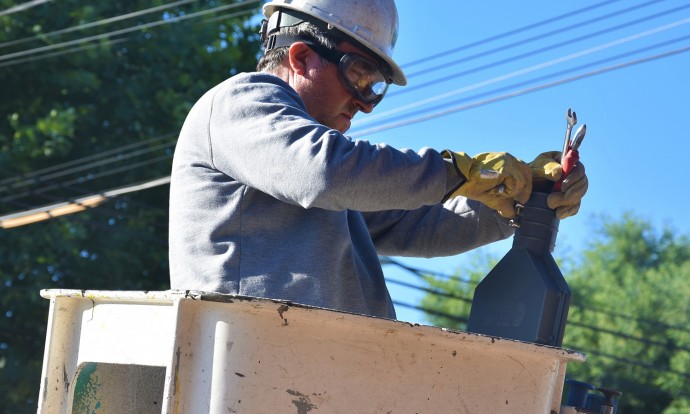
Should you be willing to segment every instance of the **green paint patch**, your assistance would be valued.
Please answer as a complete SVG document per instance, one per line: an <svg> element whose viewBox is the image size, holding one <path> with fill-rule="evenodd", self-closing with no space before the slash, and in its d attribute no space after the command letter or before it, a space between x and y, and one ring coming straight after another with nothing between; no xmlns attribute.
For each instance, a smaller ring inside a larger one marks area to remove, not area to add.
<svg viewBox="0 0 690 414"><path fill-rule="evenodd" d="M99 397L99 390L101 386L97 372L98 364L91 362L81 364L78 368L76 378L74 384L74 395L72 407L72 413L79 414L97 414L97 410L101 409L101 403Z"/></svg>

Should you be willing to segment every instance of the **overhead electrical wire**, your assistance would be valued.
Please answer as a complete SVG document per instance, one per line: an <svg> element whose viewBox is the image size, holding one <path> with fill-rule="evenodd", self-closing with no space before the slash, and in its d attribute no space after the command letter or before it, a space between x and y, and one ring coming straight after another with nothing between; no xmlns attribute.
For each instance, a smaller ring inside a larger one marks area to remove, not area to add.
<svg viewBox="0 0 690 414"><path fill-rule="evenodd" d="M0 62L0 67L10 66L42 60L77 52L100 47L103 48L108 47L131 40L131 36L123 38L111 40L106 44L94 44L83 46L76 46L57 52L45 53L4 62ZM247 15L253 14L253 11L249 10L227 14L211 18L204 19L201 23L206 23L230 19Z"/></svg>
<svg viewBox="0 0 690 414"><path fill-rule="evenodd" d="M14 190L34 184L52 181L60 177L78 172L81 172L89 169L127 160L136 157L171 147L175 142L164 142L157 145L135 150L124 154L119 154L116 156L95 161L88 164L83 164L61 170L50 174L46 174L33 179L28 179L21 182L16 182L10 185L4 186L0 186L0 193L10 190ZM171 153L168 158L173 158Z"/></svg>
<svg viewBox="0 0 690 414"><path fill-rule="evenodd" d="M563 75L589 68L596 65L605 64L634 55L667 46L690 39L690 35L684 36L664 41L659 43L609 57L599 60L590 62L546 75L519 82L477 94L447 103L441 104L431 107L424 108L413 113L418 114L444 108L452 104L458 104L464 102L475 102L486 97L513 90L517 88L548 80ZM388 117L386 121L389 122L403 118L408 118L410 114ZM383 125L383 122L378 123ZM353 134L356 134L356 129Z"/></svg>
<svg viewBox="0 0 690 414"><path fill-rule="evenodd" d="M620 43L624 41L628 42L630 38L636 38L635 39L646 36L653 32L654 33L667 29L670 27L674 27L682 23L683 24L687 23L686 19L681 21L677 22L658 28L632 36L627 37L629 38L620 39L614 42L609 42L608 44L604 45L594 48L588 50L604 48L609 46L613 43ZM516 86L524 84L530 82L523 82L523 83L504 88L498 89L501 90L509 89ZM675 40L665 42L660 45L666 44L677 41L679 39L673 39ZM621 57L622 55L619 55L609 59L615 59ZM371 130L367 130L362 134L371 132ZM652 46L640 50L648 50ZM627 55L635 52L629 52L623 55ZM576 55L580 56L584 52L576 54ZM472 98L465 98L463 101L471 99ZM15 187L19 185L17 184L12 186ZM564 60L564 58L560 58L559 60ZM477 96L473 97L477 99ZM440 107L446 107L444 105ZM388 112L387 115L391 115ZM2 187L0 187L0 190L2 190ZM558 73L563 73L562 71ZM657 46L659 45L655 45L655 47ZM602 62L604 61L599 61ZM594 62L597 63L599 62ZM492 91L495 92L497 91ZM485 93L488 94L490 93Z"/></svg>
<svg viewBox="0 0 690 414"><path fill-rule="evenodd" d="M235 4L225 7L215 8L209 11L202 12L186 16L187 18L206 14L211 11L215 12L220 10L224 10L229 8L233 8L251 3L259 3L256 1L247 1ZM139 12L128 15L120 16L117 18L106 19L100 23L108 23L137 15L145 14L143 12ZM26 196L33 195L52 189L57 189L54 185L50 187L21 194ZM228 14L220 17L227 18L236 17L241 15L253 13L252 11L237 12L239 13ZM146 12L156 11L186 2L188 1L184 1L166 5L162 7L147 10ZM77 29L94 26L96 24L88 24L75 27L70 30L65 30L60 32L73 31ZM56 178L59 174L55 174L50 177L41 177L39 180L45 181ZM120 154L116 157L118 161L128 157ZM5 201L10 201L18 199L18 195L16 193L12 199L5 199ZM97 164L93 163L81 169L91 168ZM63 171L62 175L67 174L74 171ZM63 51L52 54L55 55L66 53ZM15 184L11 186L15 188L23 184ZM85 48L84 46L77 48L77 49L81 50ZM138 26L134 29L141 29L141 26ZM0 66L4 66L4 64L0 62ZM77 180L84 180L83 177ZM111 160L105 162L115 162ZM114 42L118 42L122 40L117 40ZM30 60L35 58L26 58ZM130 155L131 157L138 154ZM60 184L61 188L64 184ZM101 161L101 164L106 163ZM1 192L2 187L0 187Z"/></svg>
<svg viewBox="0 0 690 414"><path fill-rule="evenodd" d="M475 286L479 283L470 279L428 269L422 269L408 265L400 261L387 256L380 256L380 262L383 266L392 265L402 269L410 273L420 279L426 282L428 275L440 279L454 281L469 285ZM590 312L634 322L643 323L650 325L654 327L690 333L690 326L683 326L665 323L660 321L636 316L628 315L613 311L589 306L585 307L576 303L572 303L571 306L579 309L584 312ZM465 301L468 298L460 297L454 298Z"/></svg>
<svg viewBox="0 0 690 414"><path fill-rule="evenodd" d="M405 63L400 66L404 69L408 69L413 66L440 58L462 51L479 46L518 34L542 26L565 19L570 19L575 16L622 0L609 0L598 3L594 5L575 10L550 18L515 29L514 29L492 36L467 44L424 57L414 61ZM663 0L655 0L658 1L665 1Z"/></svg>
<svg viewBox="0 0 690 414"><path fill-rule="evenodd" d="M54 190L62 188L69 185L82 184L97 179L129 171L154 164L164 160L168 160L172 157L165 155L113 169L80 177L64 182L52 184L41 188L37 190L30 190L23 192L14 194L0 198L0 203L5 203L20 199L28 196L32 196Z"/></svg>
<svg viewBox="0 0 690 414"><path fill-rule="evenodd" d="M182 16L178 16L126 28L63 42L56 44L44 46L22 51L0 55L0 61L6 60L51 50L99 40L108 39L112 37L155 27L179 22L195 18L209 14L240 7L249 4L255 4L258 0L245 0L243 2L220 6L210 9L188 14Z"/></svg>
<svg viewBox="0 0 690 414"><path fill-rule="evenodd" d="M568 324L586 329L590 331L602 333L623 339L669 350L676 350L690 353L690 347L669 344L669 343L653 339L644 338L607 328L605 328L582 322L569 320ZM471 304L473 299L454 293L415 285L393 279L387 277L385 282L424 292L434 297L462 301ZM570 306L576 307L574 304Z"/></svg>
<svg viewBox="0 0 690 414"><path fill-rule="evenodd" d="M53 0L33 0L9 8L3 11L0 11L0 17L3 16L21 12L30 8L52 1Z"/></svg>
<svg viewBox="0 0 690 414"><path fill-rule="evenodd" d="M673 29L690 23L690 17L683 19L632 35L628 36L593 47L589 48L554 59L534 65L483 81L447 92L427 99L421 100L370 116L354 124L353 127L401 112L422 106L477 89L550 67L555 65L574 60L618 46Z"/></svg>
<svg viewBox="0 0 690 414"><path fill-rule="evenodd" d="M159 210L162 217L167 217L167 209L163 209L138 201L137 197L127 196L131 193L138 193L144 190L148 190L167 184L159 179L125 187L129 191L121 191L117 194L109 191L107 199L96 206L85 206L87 211L107 219L105 223L83 214L74 215L77 221L92 227L106 228L113 231L115 224L131 220L139 221L141 216L137 214L137 210L149 212ZM161 245L167 245L167 237L163 240L153 237L159 230L161 234L167 234L168 228L167 218L164 222L148 219L145 224L152 230L146 233L123 226L117 227L117 231L126 234L130 234L134 237L143 238L148 234L149 239ZM46 200L45 211L52 210L48 206L73 202L77 199L91 197L93 193L87 194L81 189L76 189L75 194L69 201L65 202L64 197L50 196L43 196ZM20 216L28 216L27 211L31 209L35 213L42 209L20 201L7 203L21 208L20 214L12 213L3 215L1 217L26 220ZM42 221L39 216L34 222ZM135 210L130 209L129 206L136 206ZM72 214L69 211L62 215ZM95 194L102 196L102 192ZM122 204L128 208L121 208ZM64 189L71 190L70 186ZM82 212L78 210L73 212Z"/></svg>
<svg viewBox="0 0 690 414"><path fill-rule="evenodd" d="M17 213L0 216L0 228L11 228L46 220L53 218L87 210L95 207L112 198L125 194L144 190L170 183L170 176L165 177L139 184L106 191L79 198L73 200L49 205Z"/></svg>
<svg viewBox="0 0 690 414"><path fill-rule="evenodd" d="M383 127L385 128L390 126L390 124L389 124L385 126ZM639 35L637 36L643 36L641 35L637 34ZM365 132L367 132L366 130Z"/></svg>
<svg viewBox="0 0 690 414"><path fill-rule="evenodd" d="M374 127L351 134L353 138L359 137L414 124L426 121L448 115L458 112L524 95L586 78L624 68L672 56L690 51L690 46L688 46L655 55L618 64L584 73L574 76L539 85L483 100L438 111L428 115L424 115L398 122L386 124L379 127Z"/></svg>
<svg viewBox="0 0 690 414"><path fill-rule="evenodd" d="M459 295L436 289L432 289L427 287L415 285L410 283L397 280L386 277L385 279L387 284L393 284L423 292L434 296L463 301L468 303L472 303L472 299L464 297Z"/></svg>
<svg viewBox="0 0 690 414"><path fill-rule="evenodd" d="M520 46L538 41L569 30L579 29L590 24L635 10L640 7L648 5L660 0L655 1L636 6L604 16L600 19L589 19L567 27L567 30L561 29L546 33L541 33L529 38L518 41L483 52L458 59L413 73L409 74L408 78L417 76L431 72L445 69L449 66L463 63ZM601 30L586 34L570 39L566 42L557 42L529 52L524 55L529 56L536 54L563 47L565 45L569 45L606 34L652 20L665 15L672 14L690 7L690 5L685 5L668 10L631 21L616 25L607 27ZM520 54L520 58L525 57Z"/></svg>
<svg viewBox="0 0 690 414"><path fill-rule="evenodd" d="M175 7L186 4L199 1L200 0L181 0L176 2L170 3L155 7L100 20L94 22L86 23L47 33L41 33L41 34L25 38L0 43L0 48L16 45L52 37L64 34L104 25L156 12L169 9Z"/></svg>
<svg viewBox="0 0 690 414"><path fill-rule="evenodd" d="M544 52L564 47L564 42L557 42L550 45L519 54L506 58L504 58L457 72L443 77L397 89L387 94L387 98L409 93L419 89L446 81L454 80L461 76L465 76L502 65L537 55ZM613 26L603 30L577 38L568 40L567 45L571 46L573 43L608 33L640 23L652 20L652 16L640 19L617 26ZM475 58L486 56L483 54L478 54L466 58L461 61L457 61L450 62L450 65L454 65L477 59ZM427 70L430 72L448 68L448 65L441 65ZM530 41L543 40L540 34L530 39ZM502 48L492 49L492 51L501 51L510 47L507 46ZM690 5L682 7L678 9L690 8ZM408 75L408 78L413 75Z"/></svg>
<svg viewBox="0 0 690 414"><path fill-rule="evenodd" d="M0 192L5 190L4 186L15 183L31 179L35 182L44 181L39 177L43 174L52 173L67 168L71 168L74 166L111 156L118 157L123 152L139 148L139 147L149 145L158 141L165 140L169 140L177 135L173 133L170 133L124 145L123 146L107 150L94 154L58 164L48 167L0 180Z"/></svg>
<svg viewBox="0 0 690 414"><path fill-rule="evenodd" d="M37 56L31 56L10 61L0 63L0 67L10 66L18 64L33 62L65 55L73 53L83 52L84 51L107 46L102 44L90 44L72 48L65 50L47 53ZM126 42L129 38L122 38L120 39L112 40L106 45L109 47L121 43Z"/></svg>
<svg viewBox="0 0 690 414"><path fill-rule="evenodd" d="M643 34L634 35L634 37L642 36L646 34L647 34L647 32L643 32ZM652 30L652 31L663 30L664 27L661 28L653 29ZM675 22L677 23L672 23L671 26L676 26L674 25L679 24L679 22ZM389 124L385 126L383 127L386 128L390 127L390 124ZM364 132L369 132L370 130L366 131ZM617 41L615 42L621 42L619 41L621 40ZM648 32L650 32L649 30Z"/></svg>

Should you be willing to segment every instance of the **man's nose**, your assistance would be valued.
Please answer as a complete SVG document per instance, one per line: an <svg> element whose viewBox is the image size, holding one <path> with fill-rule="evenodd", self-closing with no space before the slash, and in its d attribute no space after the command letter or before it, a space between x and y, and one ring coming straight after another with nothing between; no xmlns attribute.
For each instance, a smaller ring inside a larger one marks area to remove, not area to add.
<svg viewBox="0 0 690 414"><path fill-rule="evenodd" d="M361 100L354 98L355 105L360 112L366 113L370 113L372 112L374 108L374 104L372 103L367 103Z"/></svg>

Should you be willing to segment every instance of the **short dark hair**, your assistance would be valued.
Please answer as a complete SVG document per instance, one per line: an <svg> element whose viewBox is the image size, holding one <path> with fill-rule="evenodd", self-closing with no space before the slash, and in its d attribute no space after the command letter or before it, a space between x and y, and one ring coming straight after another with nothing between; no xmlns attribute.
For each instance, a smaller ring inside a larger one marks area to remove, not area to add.
<svg viewBox="0 0 690 414"><path fill-rule="evenodd" d="M278 35L289 35L301 37L305 39L314 41L323 46L335 50L342 41L332 36L325 34L322 29L311 23L307 22L303 22L295 26L281 27ZM279 47L266 52L260 59L257 65L257 71L263 71L270 72L276 69L288 54L289 47Z"/></svg>

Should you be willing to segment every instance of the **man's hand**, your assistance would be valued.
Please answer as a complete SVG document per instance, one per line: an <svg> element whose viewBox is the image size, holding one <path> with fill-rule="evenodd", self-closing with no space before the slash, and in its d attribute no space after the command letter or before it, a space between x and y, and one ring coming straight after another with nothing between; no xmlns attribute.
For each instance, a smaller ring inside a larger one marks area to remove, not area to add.
<svg viewBox="0 0 690 414"><path fill-rule="evenodd" d="M581 204L581 200L586 193L588 186L588 180L586 175L584 166L581 162L577 162L572 170L564 180L560 191L552 192L547 199L548 207L556 210L556 214L560 220L578 213ZM536 188L543 188L545 182L557 182L561 177L563 173L563 169L559 162L561 156L561 152L554 151L540 154L535 160L529 163L529 165L533 180L533 186Z"/></svg>
<svg viewBox="0 0 690 414"><path fill-rule="evenodd" d="M532 191L532 182L530 170L527 164L507 153L502 152L492 153L484 153L471 157L461 152L443 151L443 157L452 160L458 174L466 180L450 197L461 196L479 201L498 212L503 217L511 218L516 216L515 202L526 203Z"/></svg>

